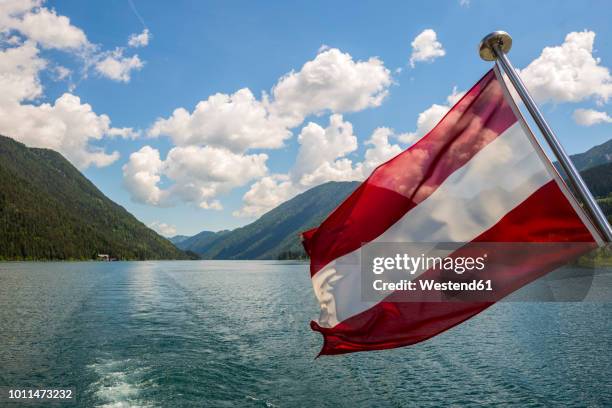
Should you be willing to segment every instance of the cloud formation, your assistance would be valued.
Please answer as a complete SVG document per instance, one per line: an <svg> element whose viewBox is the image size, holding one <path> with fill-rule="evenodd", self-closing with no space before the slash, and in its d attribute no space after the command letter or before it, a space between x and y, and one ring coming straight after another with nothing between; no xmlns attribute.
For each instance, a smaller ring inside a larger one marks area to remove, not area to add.
<svg viewBox="0 0 612 408"><path fill-rule="evenodd" d="M268 156L262 153L249 155L237 154L226 149L209 146L194 146L176 147L170 150L165 160L161 160L159 151L149 146L145 146L138 151L132 153L128 161L123 167L124 185L130 193L134 201L155 206L172 206L179 200L197 205L201 208L219 210L223 208L216 198L219 194L226 193L232 189L264 176L267 172L266 161ZM167 188L159 187L163 176L171 183Z"/></svg>
<svg viewBox="0 0 612 408"><path fill-rule="evenodd" d="M135 48L140 47L144 47L148 45L150 40L150 34L149 30L145 28L140 34L133 34L129 37L128 42L128 46Z"/></svg>
<svg viewBox="0 0 612 408"><path fill-rule="evenodd" d="M100 167L108 165L117 160L120 154L115 151L109 153L91 143L106 137L132 138L138 134L131 128L112 128L110 117L94 112L93 108L71 92L64 93L54 101L36 104L38 100L44 97L44 91L40 78L41 73L47 71L54 80L63 80L71 76L71 70L47 60L40 55L42 49L56 49L85 58L96 50L81 29L71 24L70 19L44 7L41 0L8 0L0 3L0 70L0 133L34 147L50 148L60 152L79 168L85 168L92 165Z"/></svg>
<svg viewBox="0 0 612 408"><path fill-rule="evenodd" d="M171 237L175 235L177 231L175 226L165 223L157 221L151 222L153 223L148 224L148 227L154 230L161 235L167 237Z"/></svg>
<svg viewBox="0 0 612 408"><path fill-rule="evenodd" d="M245 206L244 214L259 213L271 203L275 203L320 180L352 178L351 172L360 172L353 168L351 161L341 157L358 147L351 124L342 120L341 112L353 112L381 105L392 82L390 72L377 57L357 62L349 54L333 48L322 47L314 59L307 62L297 71L292 71L280 78L270 91L258 98L246 87L231 94L217 93L198 103L192 111L179 107L168 118L158 118L148 130L149 137L168 136L175 145L165 159L146 161L151 165L145 170L140 155L159 156L149 150L136 154L124 168L125 185L135 201L156 205L173 205L170 195L176 200L196 204L203 208L220 209L221 205L216 197L234 188L258 180L246 197L252 197L253 207ZM311 122L303 128L298 140L301 145L297 165L291 175L268 175L266 166L267 154L249 152L256 149L279 149L292 134L292 129L300 125L309 115L320 115L327 112L333 112L328 129ZM162 176L166 177L171 185L161 191L159 186ZM263 193L268 185L275 185L275 192Z"/></svg>
<svg viewBox="0 0 612 408"><path fill-rule="evenodd" d="M312 114L320 114L328 111L339 113L360 111L368 108L380 106L382 102L388 94L388 88L392 83L390 72L379 58L373 57L365 61L354 61L351 55L334 48L323 48L314 60L306 62L298 72L292 71L281 78L271 91L273 99L270 103L270 110L273 115L278 116L288 121L289 127L294 127L302 123L305 117Z"/></svg>
<svg viewBox="0 0 612 408"><path fill-rule="evenodd" d="M533 96L537 101L558 103L565 102L578 102L591 98L595 99L599 104L607 102L612 93L612 78L607 67L601 65L601 60L593 55L595 36L594 31L570 32L561 46L545 47L540 56L520 71L520 75Z"/></svg>
<svg viewBox="0 0 612 408"><path fill-rule="evenodd" d="M443 57L446 53L441 43L437 39L437 33L432 29L426 29L416 36L411 44L412 48L412 53L409 62L411 67L415 67L416 62L433 62L436 58Z"/></svg>
<svg viewBox="0 0 612 408"><path fill-rule="evenodd" d="M167 199L167 192L162 191L158 184L161 180L161 174L163 167L163 163L160 157L159 151L149 146L144 146L138 151L131 154L128 163L122 167L124 177L123 182L124 186L129 190L133 200L142 203L157 206L161 206Z"/></svg>
<svg viewBox="0 0 612 408"><path fill-rule="evenodd" d="M95 64L96 71L101 75L112 80L126 83L130 81L132 71L137 71L143 68L144 64L140 59L138 55L134 55L130 57L124 57L122 48L118 48L113 51L102 56L99 59Z"/></svg>
<svg viewBox="0 0 612 408"><path fill-rule="evenodd" d="M391 129L385 127L377 128L365 143L367 147L362 162L354 163L348 156L358 148L357 138L353 133L352 125L339 114L330 115L329 125L325 128L311 122L304 126L298 138L300 145L296 162L288 174L273 174L256 181L243 196L243 207L238 211L233 212L235 216L250 217L258 216L311 187L330 181L344 181L363 180L379 165L400 153L403 149L397 144L392 144L389 139L398 137Z"/></svg>
<svg viewBox="0 0 612 408"><path fill-rule="evenodd" d="M357 138L353 133L353 129L351 123L344 121L341 114L332 114L329 119L329 124L325 129L312 121L303 127L297 140L300 146L294 166L290 174L292 179L301 186L310 187L326 181L336 180L337 181L354 179L352 164L350 160L343 158L348 154L356 150L358 146Z"/></svg>
<svg viewBox="0 0 612 408"><path fill-rule="evenodd" d="M8 0L0 3L0 33L15 31L45 48L51 48L67 50L74 50L91 46L85 34L80 28L71 24L70 19L65 16L59 15L53 10L42 7L43 1L39 0Z"/></svg>
<svg viewBox="0 0 612 408"><path fill-rule="evenodd" d="M79 97L70 93L64 93L52 103L33 104L28 102L35 100L43 95L43 88L38 74L48 66L48 62L39 56L39 50L33 41L27 41L21 45L0 50L0 86L4 90L0 95L0 133L9 136L30 146L50 148L60 152L78 167L85 168L91 165L102 167L114 162L119 156L118 152L107 153L102 149L91 145L91 141L101 139L105 136L118 137L132 137L137 133L130 128L113 128L109 116L96 114L89 104L81 102Z"/></svg>
<svg viewBox="0 0 612 408"><path fill-rule="evenodd" d="M167 134L177 146L204 145L223 147L235 152L243 152L249 149L258 148L278 148L282 146L284 140L291 136L291 132L282 121L270 114L264 102L258 101L248 88L243 88L230 95L219 93L211 96L206 100L199 102L191 113L183 108L176 109L170 117L166 119L160 118L153 124L148 133L152 138Z"/></svg>
<svg viewBox="0 0 612 408"><path fill-rule="evenodd" d="M458 91L456 87L454 87L451 93L447 98L445 104L433 104L428 108L419 114L417 120L417 127L414 132L406 133L399 136L399 140L410 145L428 133L461 98L466 93Z"/></svg>
<svg viewBox="0 0 612 408"><path fill-rule="evenodd" d="M573 118L578 125L585 126L592 126L597 124L606 123L612 123L612 118L606 112L589 109L576 109L573 114Z"/></svg>

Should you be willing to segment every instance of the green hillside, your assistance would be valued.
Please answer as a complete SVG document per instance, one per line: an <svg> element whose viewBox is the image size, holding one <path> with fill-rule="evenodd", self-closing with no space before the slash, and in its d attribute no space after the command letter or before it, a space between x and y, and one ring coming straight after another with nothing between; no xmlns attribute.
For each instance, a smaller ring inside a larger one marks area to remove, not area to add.
<svg viewBox="0 0 612 408"><path fill-rule="evenodd" d="M592 193L596 197L605 197L612 193L612 163L608 163L589 168L589 169L580 172L585 182L589 187Z"/></svg>
<svg viewBox="0 0 612 408"><path fill-rule="evenodd" d="M193 236L176 243L175 244L180 248L187 251L191 251L197 254L206 254L209 249L218 242L226 235L231 232L227 230L217 232L207 231L203 231Z"/></svg>
<svg viewBox="0 0 612 408"><path fill-rule="evenodd" d="M358 182L329 182L313 188L278 206L247 226L230 231L222 231L217 233L205 231L193 237L178 244L181 249L193 251L205 259L285 259L306 258L299 235L303 231L318 225L335 208L358 186Z"/></svg>
<svg viewBox="0 0 612 408"><path fill-rule="evenodd" d="M597 198L597 202L608 219L608 220L612 222L612 163L608 163L592 167L580 173L593 194Z"/></svg>
<svg viewBox="0 0 612 408"><path fill-rule="evenodd" d="M169 237L168 239L169 241L176 245L176 244L181 242L191 237L184 235L176 235L172 237Z"/></svg>
<svg viewBox="0 0 612 408"><path fill-rule="evenodd" d="M578 170L581 171L588 169L592 167L612 162L612 138L610 140L602 144L595 146L583 153L575 154L571 156L572 161Z"/></svg>
<svg viewBox="0 0 612 408"><path fill-rule="evenodd" d="M0 260L31 259L57 260L72 259L96 259L100 253L119 259L186 259L186 255L167 240L148 228L123 208L109 199L103 194L59 153L46 149L29 148L7 137L0 136Z"/></svg>
<svg viewBox="0 0 612 408"><path fill-rule="evenodd" d="M330 182L303 193L265 214L258 220L244 227L231 231L214 232L204 231L177 244L181 249L193 251L206 259L293 259L306 257L299 239L299 233L317 225L357 187L358 182ZM584 153L572 156L583 169L581 173L608 217L612 219L612 162L608 163L608 150L612 156L612 143L607 142ZM590 167L595 163L606 163Z"/></svg>

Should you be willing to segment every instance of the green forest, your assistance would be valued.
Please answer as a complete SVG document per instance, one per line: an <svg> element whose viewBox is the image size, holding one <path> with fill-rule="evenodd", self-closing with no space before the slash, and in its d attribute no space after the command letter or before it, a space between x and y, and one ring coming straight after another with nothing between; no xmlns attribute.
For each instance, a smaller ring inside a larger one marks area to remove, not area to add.
<svg viewBox="0 0 612 408"><path fill-rule="evenodd" d="M307 259L300 241L299 233L317 225L358 186L358 182L330 182L313 188L276 207L252 223L231 231L204 231L192 237L178 236L173 238L178 248L170 241L147 227L122 207L109 199L60 154L48 149L29 148L9 138L0 136L0 260L96 260L101 253L120 260L169 259L192 259L200 257L207 259ZM608 142L572 157L608 218L612 218L612 163L608 162L612 149L612 143Z"/></svg>
<svg viewBox="0 0 612 408"><path fill-rule="evenodd" d="M137 259L185 259L189 256L178 249L170 242L147 227L122 207L113 202L102 193L59 153L48 149L29 148L22 144L4 136L0 136L0 260L84 260L97 259L99 254L107 254L111 257L122 260Z"/></svg>

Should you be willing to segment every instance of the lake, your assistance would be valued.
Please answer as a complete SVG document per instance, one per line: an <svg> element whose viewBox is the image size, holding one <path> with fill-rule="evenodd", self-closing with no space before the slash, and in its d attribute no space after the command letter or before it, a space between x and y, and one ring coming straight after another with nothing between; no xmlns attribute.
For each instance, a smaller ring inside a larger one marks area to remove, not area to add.
<svg viewBox="0 0 612 408"><path fill-rule="evenodd" d="M512 404L522 406L612 406L612 303L499 303L467 322L424 343L400 349L314 359L321 345L320 334L310 331L309 321L317 316L318 308L311 287L306 263L262 261L183 261L177 262L55 263L0 263L0 385L20 387L75 387L78 406L141 407L237 406L270 407L333 406L366 406L387 407Z"/></svg>

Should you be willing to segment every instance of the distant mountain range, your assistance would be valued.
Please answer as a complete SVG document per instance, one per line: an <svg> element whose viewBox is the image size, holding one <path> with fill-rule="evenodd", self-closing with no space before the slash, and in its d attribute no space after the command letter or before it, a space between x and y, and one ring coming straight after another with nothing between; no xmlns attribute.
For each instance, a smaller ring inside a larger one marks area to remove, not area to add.
<svg viewBox="0 0 612 408"><path fill-rule="evenodd" d="M610 140L602 144L593 147L583 153L575 154L570 156L576 168L580 171L600 165L612 162L612 138Z"/></svg>
<svg viewBox="0 0 612 408"><path fill-rule="evenodd" d="M181 249L191 251L206 259L288 259L305 258L307 254L303 250L299 234L303 231L320 224L328 214L336 208L359 184L358 182L329 182L313 188L299 195L280 205L262 216L254 222L243 227L230 231L211 232L205 231L176 244Z"/></svg>
<svg viewBox="0 0 612 408"><path fill-rule="evenodd" d="M607 163L588 168L580 172L586 184L588 185L591 192L596 198L603 198L609 196L612 191L612 163Z"/></svg>
<svg viewBox="0 0 612 408"><path fill-rule="evenodd" d="M190 238L190 236L182 235L176 235L172 237L169 237L168 240L174 244L176 245L177 244L189 238Z"/></svg>
<svg viewBox="0 0 612 408"><path fill-rule="evenodd" d="M173 237L172 239L179 248L193 252L205 259L305 259L306 255L300 243L299 233L319 225L331 211L337 207L359 184L358 182L330 182L310 189L273 209L251 224L235 230L215 232L205 231L186 239ZM601 205L602 209L608 217L612 219L612 197L607 197L612 191L612 139L583 153L572 155L572 159Z"/></svg>
<svg viewBox="0 0 612 408"><path fill-rule="evenodd" d="M187 259L188 255L178 249L167 240L148 228L122 207L113 202L102 193L59 153L48 149L29 148L10 138L0 135L0 260L77 260L96 259L99 253L118 259Z"/></svg>
<svg viewBox="0 0 612 408"><path fill-rule="evenodd" d="M299 259L307 257L300 243L300 233L318 225L358 186L359 182L329 182L311 189L280 205L244 227L217 232L205 231L191 237L180 235L165 239L139 221L122 207L110 200L62 156L58 153L47 149L30 148L7 137L0 136L0 260L47 259L96 259L99 253L118 259L192 259L198 256L207 259ZM612 140L571 157L608 217L612 216Z"/></svg>

